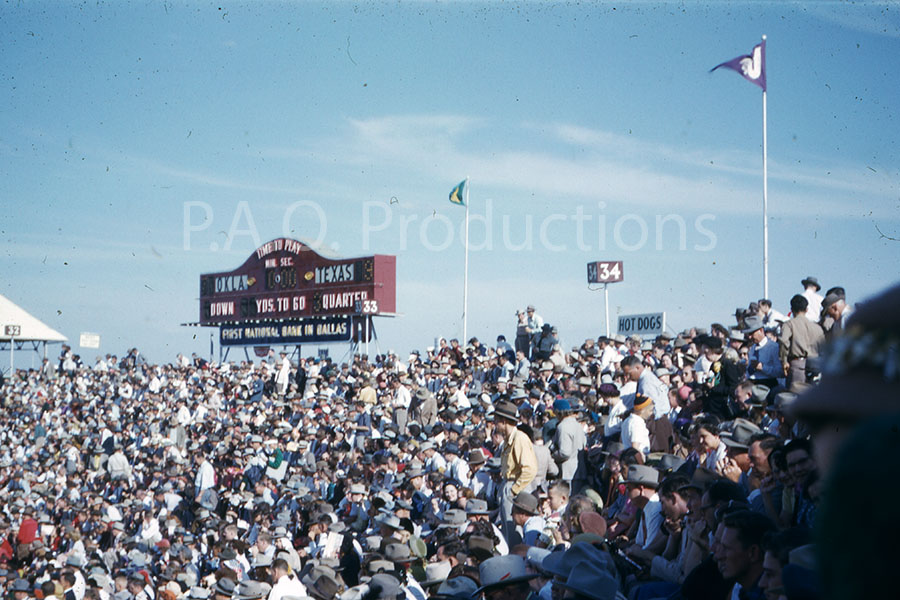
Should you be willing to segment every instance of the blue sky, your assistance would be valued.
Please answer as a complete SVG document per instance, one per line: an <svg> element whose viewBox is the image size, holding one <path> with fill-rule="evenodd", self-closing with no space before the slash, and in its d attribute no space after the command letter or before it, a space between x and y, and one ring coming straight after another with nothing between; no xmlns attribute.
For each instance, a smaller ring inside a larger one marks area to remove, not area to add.
<svg viewBox="0 0 900 600"><path fill-rule="evenodd" d="M469 175L471 213L491 222L471 222L469 334L486 339L513 332L515 310L533 302L569 346L603 332L603 296L585 284L586 261L625 260L626 281L610 288L611 315L665 311L672 329L721 321L762 294L761 93L732 71L707 72L715 64L748 52L767 33L771 298L783 312L804 275L817 275L826 287L842 284L856 301L898 279L900 224L898 124L900 84L893 67L900 45L900 17L894 3L550 3L518 2L290 3L224 2L8 2L0 6L0 204L0 292L76 342L83 330L102 334L101 352L121 352L135 344L154 360L171 360L178 351L208 353L209 330L179 326L198 317L198 275L235 268L262 242L285 235L318 242L339 256L398 255L398 318L379 320L379 348L424 349L438 335L461 335L464 211L446 200L451 187ZM677 222L684 222L684 250Z"/></svg>

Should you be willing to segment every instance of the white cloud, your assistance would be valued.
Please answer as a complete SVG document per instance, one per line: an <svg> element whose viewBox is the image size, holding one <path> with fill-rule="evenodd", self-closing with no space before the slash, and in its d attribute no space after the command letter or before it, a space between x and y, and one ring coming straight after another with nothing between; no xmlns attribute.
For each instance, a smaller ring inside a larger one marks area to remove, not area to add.
<svg viewBox="0 0 900 600"><path fill-rule="evenodd" d="M405 200L423 195L421 186L471 175L473 188L494 198L527 198L535 211L553 205L606 202L612 207L632 207L640 211L757 215L762 189L760 158L756 152L716 148L686 148L568 123L524 124L512 131L498 131L496 125L484 119L452 114L413 114L347 120L348 127L322 139L301 139L296 146L275 146L256 150L256 156L270 161L252 176L191 168L133 154L124 160L131 169L198 186L310 199L345 198L387 200L401 189ZM896 218L896 175L877 164L875 171L865 165L830 164L816 157L804 157L804 164L789 164L770 156L769 189L771 214L780 216L861 217ZM531 148L515 147L500 140L509 135L527 135Z"/></svg>
<svg viewBox="0 0 900 600"><path fill-rule="evenodd" d="M396 115L365 119L349 119L349 123L364 137L375 140L381 138L389 140L394 139L421 139L424 134L433 139L435 135L439 140L448 139L471 131L476 127L486 122L482 119L457 115Z"/></svg>
<svg viewBox="0 0 900 600"><path fill-rule="evenodd" d="M562 199L632 204L641 208L746 214L758 213L756 198L761 196L761 164L757 153L711 149L686 150L668 145L574 125L555 124L539 127L529 123L522 128L535 133L546 131L548 146L560 140L585 147L588 151L574 158L570 152L536 151L502 148L484 148L485 142L473 144L467 141L491 137L491 130L486 122L451 115L390 117L352 121L354 137L339 141L343 157L350 161L362 160L374 166L404 166L412 175L445 178L448 173L470 173L474 184L542 196L547 201L556 202ZM857 217L860 197L876 198L895 193L891 177L877 176L862 165L787 165L770 158L769 177L771 210L785 216L810 214L810 210L822 216Z"/></svg>

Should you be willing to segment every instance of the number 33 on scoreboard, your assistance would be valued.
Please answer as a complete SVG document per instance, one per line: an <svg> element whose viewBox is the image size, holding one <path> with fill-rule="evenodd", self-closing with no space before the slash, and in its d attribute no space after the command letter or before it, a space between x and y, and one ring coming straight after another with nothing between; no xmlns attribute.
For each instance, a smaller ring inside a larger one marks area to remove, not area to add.
<svg viewBox="0 0 900 600"><path fill-rule="evenodd" d="M378 313L378 304L376 300L364 300L362 304L362 314L374 314Z"/></svg>

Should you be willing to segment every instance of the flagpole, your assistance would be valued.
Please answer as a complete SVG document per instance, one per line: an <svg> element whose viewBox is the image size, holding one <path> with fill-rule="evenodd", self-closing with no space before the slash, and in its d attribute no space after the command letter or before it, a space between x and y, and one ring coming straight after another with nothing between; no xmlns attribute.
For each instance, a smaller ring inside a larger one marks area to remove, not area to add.
<svg viewBox="0 0 900 600"><path fill-rule="evenodd" d="M464 191L465 189L465 235L464 239L465 255L464 265L463 316L463 339L461 340L463 348L468 343L467 332L467 311L468 289L468 251L469 215L469 177L467 176L465 180Z"/></svg>
<svg viewBox="0 0 900 600"><path fill-rule="evenodd" d="M766 89L763 87L762 98L762 119L763 123L762 136L763 168L763 218L764 222L763 231L763 280L764 288L763 297L769 300L768 271L769 266L768 243L767 190L767 102ZM762 35L763 43L766 39L766 35Z"/></svg>

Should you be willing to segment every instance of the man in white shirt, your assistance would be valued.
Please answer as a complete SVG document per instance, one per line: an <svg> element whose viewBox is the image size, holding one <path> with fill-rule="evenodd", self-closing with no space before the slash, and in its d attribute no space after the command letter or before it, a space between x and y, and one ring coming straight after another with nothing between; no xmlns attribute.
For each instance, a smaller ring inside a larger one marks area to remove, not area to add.
<svg viewBox="0 0 900 600"><path fill-rule="evenodd" d="M612 341L607 336L601 336L598 340L598 346L600 369L601 373L611 367L614 360L619 354L615 348Z"/></svg>
<svg viewBox="0 0 900 600"><path fill-rule="evenodd" d="M176 418L179 425L186 427L191 423L192 417L191 413L187 406L185 401L181 400L178 403L178 410L176 414Z"/></svg>
<svg viewBox="0 0 900 600"><path fill-rule="evenodd" d="M278 372L276 376L276 384L277 392L280 396L284 396L287 392L290 381L290 377L292 365L290 360L285 352L280 353L281 364Z"/></svg>
<svg viewBox="0 0 900 600"><path fill-rule="evenodd" d="M197 467L197 473L195 477L195 490L197 494L197 499L198 503L203 491L215 487L215 472L213 467L202 451L197 451L194 456Z"/></svg>
<svg viewBox="0 0 900 600"><path fill-rule="evenodd" d="M447 462L441 454L436 451L436 447L434 442L429 440L425 442L421 445L422 454L425 459L424 468L426 472L439 472L444 473L448 467Z"/></svg>
<svg viewBox="0 0 900 600"><path fill-rule="evenodd" d="M652 418L654 409L653 402L648 396L636 395L634 402L634 407L628 417L623 421L621 431L621 440L625 448L634 448L640 450L646 458L650 451L650 442L649 431L646 424L647 420Z"/></svg>
<svg viewBox="0 0 900 600"><path fill-rule="evenodd" d="M606 423L604 426L604 438L612 438L620 434L623 420L627 411L627 408L621 398L618 388L612 383L605 383L600 385L599 390L599 394L609 406L609 412Z"/></svg>
<svg viewBox="0 0 900 600"><path fill-rule="evenodd" d="M71 569L75 581L71 587L75 600L83 600L86 590L86 581L80 569L84 566L84 559L82 555L78 554L70 554L66 561L66 566Z"/></svg>
<svg viewBox="0 0 900 600"><path fill-rule="evenodd" d="M132 477L132 468L122 450L121 444L117 442L114 447L115 449L113 453L108 459L106 467L112 481L126 481L130 482Z"/></svg>
<svg viewBox="0 0 900 600"><path fill-rule="evenodd" d="M411 395L407 386L409 382L408 378L404 376L392 379L393 394L392 405L392 418L393 422L399 429L400 435L405 433L408 421L408 413L411 402Z"/></svg>
<svg viewBox="0 0 900 600"><path fill-rule="evenodd" d="M532 305L528 305L526 309L527 319L527 332L530 336L540 332L544 324L543 318L535 312L535 307Z"/></svg>
<svg viewBox="0 0 900 600"><path fill-rule="evenodd" d="M159 542L162 538L159 522L150 511L144 511L137 537L144 543L151 546Z"/></svg>
<svg viewBox="0 0 900 600"><path fill-rule="evenodd" d="M256 542L249 550L254 559L254 563L258 562L260 556L264 556L270 561L274 560L276 549L272 542L272 537L270 533L264 531L258 535Z"/></svg>
<svg viewBox="0 0 900 600"><path fill-rule="evenodd" d="M760 299L758 303L764 325L767 330L772 330L780 328L781 325L788 320L786 316L773 308L771 300L767 299Z"/></svg>
<svg viewBox="0 0 900 600"><path fill-rule="evenodd" d="M266 600L280 600L286 596L303 597L307 596L307 592L306 588L299 580L294 578L289 575L290 570L286 560L277 557L272 564L272 580L274 584Z"/></svg>
<svg viewBox="0 0 900 600"><path fill-rule="evenodd" d="M462 487L470 488L469 465L460 455L460 449L456 443L449 442L445 445L443 450L447 463L447 469L445 474L451 479L458 481Z"/></svg>
<svg viewBox="0 0 900 600"><path fill-rule="evenodd" d="M447 391L448 395L446 405L458 409L466 409L471 407L471 403L462 389L460 389L458 382L452 379L447 382Z"/></svg>
<svg viewBox="0 0 900 600"><path fill-rule="evenodd" d="M159 393L162 386L162 382L156 373L154 371L148 384L148 391L153 394Z"/></svg>
<svg viewBox="0 0 900 600"><path fill-rule="evenodd" d="M809 304L806 315L808 319L818 323L820 318L822 307L823 297L818 293L822 288L815 277L809 276L801 281L805 291L801 294L808 300Z"/></svg>
<svg viewBox="0 0 900 600"><path fill-rule="evenodd" d="M468 463L470 469L469 474L470 487L477 498L489 498L493 490L493 485L490 473L483 467L486 463L486 457L481 448L477 448L470 451Z"/></svg>

